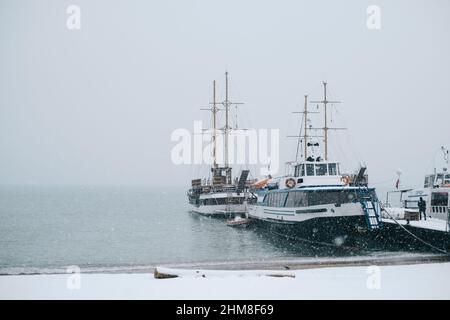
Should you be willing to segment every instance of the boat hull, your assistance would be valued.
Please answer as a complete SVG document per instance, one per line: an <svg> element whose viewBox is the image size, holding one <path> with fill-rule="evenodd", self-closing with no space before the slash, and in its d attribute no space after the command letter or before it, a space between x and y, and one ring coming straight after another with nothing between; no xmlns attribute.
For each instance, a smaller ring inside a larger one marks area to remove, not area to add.
<svg viewBox="0 0 450 320"><path fill-rule="evenodd" d="M190 212L191 212L205 216L221 218L227 218L232 216L236 214L245 214L246 210L245 204L234 204L232 205L200 205L198 206L194 205L190 205Z"/></svg>
<svg viewBox="0 0 450 320"><path fill-rule="evenodd" d="M323 246L338 247L354 249L362 249L367 247L367 235L368 231L364 216L342 216L340 217L330 217L314 218L299 222L291 222L262 219L256 219L255 224L257 227L264 228L272 234L292 240L297 241L310 243L317 246Z"/></svg>
<svg viewBox="0 0 450 320"><path fill-rule="evenodd" d="M334 216L318 215L310 218L304 217L301 221L293 217L287 220L285 216L281 221L280 216L270 217L255 216L255 209L249 210L249 216L255 220L254 225L271 234L295 242L306 244L312 249L324 247L370 251L386 250L390 251L441 252L419 240L419 238L444 251L450 252L450 236L449 232L418 228L411 226L404 226L410 233L396 224L390 223L383 223L379 229L369 230L364 214L359 215L346 213ZM263 212L261 207L258 212Z"/></svg>

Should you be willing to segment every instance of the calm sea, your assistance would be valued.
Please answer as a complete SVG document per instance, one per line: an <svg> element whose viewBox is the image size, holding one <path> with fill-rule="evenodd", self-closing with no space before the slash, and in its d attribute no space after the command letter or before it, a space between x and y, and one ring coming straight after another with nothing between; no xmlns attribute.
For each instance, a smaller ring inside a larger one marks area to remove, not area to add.
<svg viewBox="0 0 450 320"><path fill-rule="evenodd" d="M172 263L258 261L266 259L293 257L310 257L315 255L303 251L291 242L270 236L264 230L230 228L221 220L198 216L188 212L187 200L184 188L158 189L142 187L28 187L0 187L0 274L56 272L67 266L74 265L99 271L126 270L134 270L141 267Z"/></svg>

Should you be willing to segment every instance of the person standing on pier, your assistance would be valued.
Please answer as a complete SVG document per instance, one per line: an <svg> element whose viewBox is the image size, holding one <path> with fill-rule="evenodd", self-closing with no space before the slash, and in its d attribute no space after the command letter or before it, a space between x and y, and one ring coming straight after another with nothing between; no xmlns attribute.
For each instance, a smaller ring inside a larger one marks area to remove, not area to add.
<svg viewBox="0 0 450 320"><path fill-rule="evenodd" d="M421 196L418 202L419 212L419 217L421 220L422 216L422 212L423 214L425 222L426 220L426 212L425 214L426 208L426 203L423 199Z"/></svg>

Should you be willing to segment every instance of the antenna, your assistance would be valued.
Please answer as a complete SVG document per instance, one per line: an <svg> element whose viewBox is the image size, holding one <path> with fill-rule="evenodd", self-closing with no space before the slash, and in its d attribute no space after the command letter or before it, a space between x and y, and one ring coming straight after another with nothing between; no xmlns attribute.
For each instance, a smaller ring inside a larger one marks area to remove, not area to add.
<svg viewBox="0 0 450 320"><path fill-rule="evenodd" d="M311 101L311 103L318 103L323 104L324 108L324 127L322 128L324 131L324 145L325 143L324 156L325 160L328 160L328 130L344 130L347 128L336 128L328 127L327 114L327 105L330 103L340 103L340 101L328 101L327 98L327 82L323 82L324 92L324 97L322 101Z"/></svg>
<svg viewBox="0 0 450 320"><path fill-rule="evenodd" d="M446 162L446 167L444 171L447 171L449 166L449 150L447 149L443 146L441 146L441 149L443 153L445 164Z"/></svg>

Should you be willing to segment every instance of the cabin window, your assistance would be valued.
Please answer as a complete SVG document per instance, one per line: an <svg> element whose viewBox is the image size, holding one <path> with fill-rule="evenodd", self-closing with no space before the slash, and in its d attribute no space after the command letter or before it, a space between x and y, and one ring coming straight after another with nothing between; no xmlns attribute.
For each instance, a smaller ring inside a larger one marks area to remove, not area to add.
<svg viewBox="0 0 450 320"><path fill-rule="evenodd" d="M288 207L303 207L308 205L307 202L308 197L307 196L307 192L295 191L293 192L289 192L286 202L285 206Z"/></svg>
<svg viewBox="0 0 450 320"><path fill-rule="evenodd" d="M327 165L329 166L328 167L329 175L337 175L337 167L336 163L331 163Z"/></svg>
<svg viewBox="0 0 450 320"><path fill-rule="evenodd" d="M306 172L307 176L314 176L314 164L306 164Z"/></svg>
<svg viewBox="0 0 450 320"><path fill-rule="evenodd" d="M202 205L216 205L235 204L242 204L244 199L243 197L232 197L228 198L212 198L202 199L201 202Z"/></svg>
<svg viewBox="0 0 450 320"><path fill-rule="evenodd" d="M337 191L315 192L310 192L308 196L308 205L311 206L315 205L334 204L339 204L350 203L356 201L356 195L355 191L349 190L342 191L336 190ZM375 192L371 191L372 197L376 198Z"/></svg>
<svg viewBox="0 0 450 320"><path fill-rule="evenodd" d="M277 206L282 207L285 205L285 202L288 194L285 192L281 193L278 193Z"/></svg>
<svg viewBox="0 0 450 320"><path fill-rule="evenodd" d="M418 209L418 200L404 200L404 207L410 209Z"/></svg>
<svg viewBox="0 0 450 320"><path fill-rule="evenodd" d="M269 206L276 207L280 207L284 206L285 201L287 196L287 193L283 192L276 192L270 194L269 202Z"/></svg>
<svg viewBox="0 0 450 320"><path fill-rule="evenodd" d="M302 165L297 165L295 168L295 175L293 176L303 176L305 175L305 171L303 163Z"/></svg>
<svg viewBox="0 0 450 320"><path fill-rule="evenodd" d="M450 184L450 174L447 174L445 177L445 184Z"/></svg>
<svg viewBox="0 0 450 320"><path fill-rule="evenodd" d="M318 176L322 176L327 175L327 164L317 164L315 165L316 171L316 175Z"/></svg>
<svg viewBox="0 0 450 320"><path fill-rule="evenodd" d="M273 192L275 193L270 193L266 196L267 198L267 202L265 198L265 203L267 206L276 207L280 207L284 206L285 201L287 196L287 193L283 192Z"/></svg>
<svg viewBox="0 0 450 320"><path fill-rule="evenodd" d="M428 188L430 185L430 178L431 177L427 176L425 178L424 184L424 188Z"/></svg>
<svg viewBox="0 0 450 320"><path fill-rule="evenodd" d="M443 184L444 182L444 175L442 174L438 174L436 178L436 184Z"/></svg>
<svg viewBox="0 0 450 320"><path fill-rule="evenodd" d="M431 194L431 206L443 206L447 207L448 205L448 193L446 192L435 192Z"/></svg>
<svg viewBox="0 0 450 320"><path fill-rule="evenodd" d="M270 194L266 194L266 196L264 198L264 205L269 206L270 206L271 200L271 194L269 193Z"/></svg>
<svg viewBox="0 0 450 320"><path fill-rule="evenodd" d="M433 175L431 176L429 176L429 187L433 187L435 184L435 176Z"/></svg>

